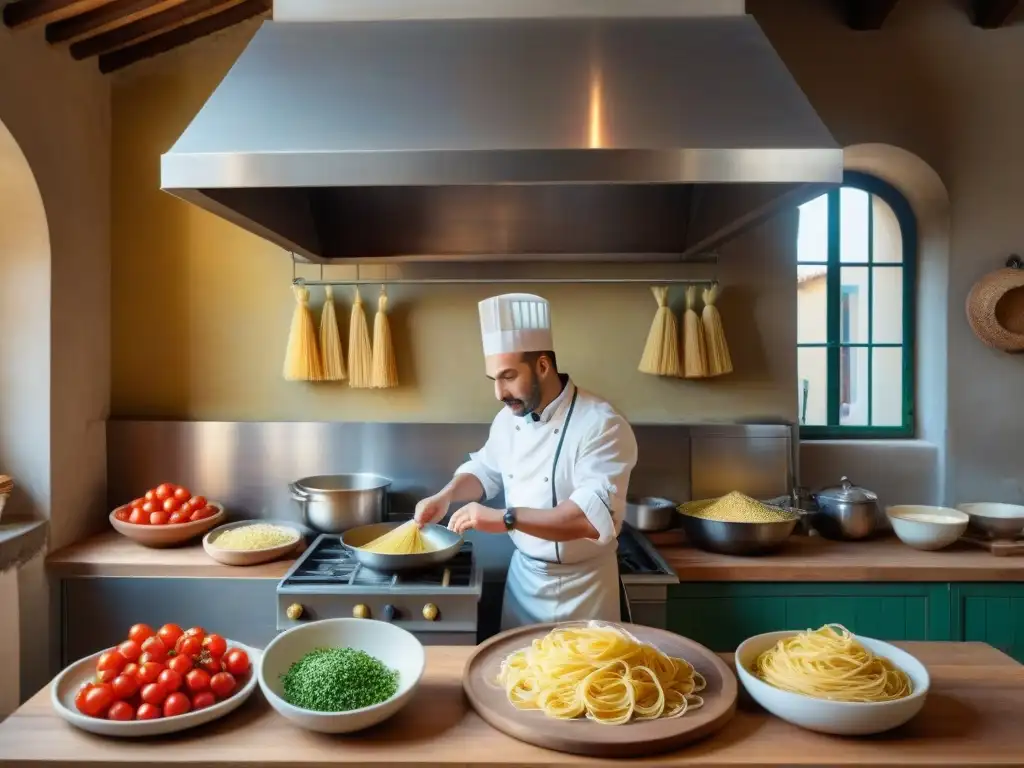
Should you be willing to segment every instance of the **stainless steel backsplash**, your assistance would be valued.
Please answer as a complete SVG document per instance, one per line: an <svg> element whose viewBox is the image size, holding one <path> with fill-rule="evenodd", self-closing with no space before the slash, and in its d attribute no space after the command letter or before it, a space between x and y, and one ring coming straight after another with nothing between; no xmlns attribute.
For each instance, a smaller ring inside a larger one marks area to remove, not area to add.
<svg viewBox="0 0 1024 768"><path fill-rule="evenodd" d="M399 516L410 514L416 501L445 484L458 464L487 438L488 424L297 422L215 422L114 420L108 421L108 500L111 508L126 502L162 481L183 484L225 504L232 516L301 520L299 508L290 498L287 484L310 475L365 471L381 474L393 479L392 514ZM680 502L740 490L755 497L766 498L787 494L795 483L794 427L786 424L726 424L720 425L634 425L640 456L630 484L630 494L662 496Z"/></svg>

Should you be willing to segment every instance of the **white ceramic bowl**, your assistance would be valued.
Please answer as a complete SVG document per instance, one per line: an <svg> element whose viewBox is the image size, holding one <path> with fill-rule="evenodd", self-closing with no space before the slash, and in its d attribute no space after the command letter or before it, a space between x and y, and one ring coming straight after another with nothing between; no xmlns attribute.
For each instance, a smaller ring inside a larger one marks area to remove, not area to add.
<svg viewBox="0 0 1024 768"><path fill-rule="evenodd" d="M155 548L176 546L203 534L224 522L226 515L223 505L209 500L209 505L220 510L212 516L198 521L185 523L157 525L140 525L118 520L115 514L129 505L120 506L109 514L110 523L118 532L142 545Z"/></svg>
<svg viewBox="0 0 1024 768"><path fill-rule="evenodd" d="M303 539L303 531L295 525L276 521L252 519L222 525L208 532L203 539L204 550L213 559L224 564L234 566L249 566L272 561L291 553ZM282 545L254 550L241 550L223 549L217 545L217 539L225 531L257 524L267 524L290 531L295 535L291 541Z"/></svg>
<svg viewBox="0 0 1024 768"><path fill-rule="evenodd" d="M886 508L886 514L898 538L907 545L920 550L939 550L957 541L964 534L969 522L968 515L960 511L945 507L921 505L897 505Z"/></svg>
<svg viewBox="0 0 1024 768"><path fill-rule="evenodd" d="M857 640L873 652L889 659L910 676L913 692L905 698L892 701L871 703L830 701L781 690L757 678L751 671L758 655L776 644L779 640L800 633L792 630L768 633L751 637L739 646L735 655L737 673L742 685L757 703L773 715L805 729L834 735L853 736L881 733L902 725L918 714L924 704L930 685L930 678L925 666L908 653L890 644L857 635Z"/></svg>
<svg viewBox="0 0 1024 768"><path fill-rule="evenodd" d="M272 707L280 714L303 728L324 733L349 733L371 727L394 715L412 698L424 671L425 655L423 646L413 634L393 624L370 619L341 618L313 622L295 627L277 636L264 651L258 675L260 687ZM291 665L307 653L321 647L352 648L365 651L399 673L398 691L390 699L372 706L341 713L323 713L295 707L284 700L281 677Z"/></svg>
<svg viewBox="0 0 1024 768"><path fill-rule="evenodd" d="M971 526L980 530L992 537L998 539L1015 539L1019 537L1024 529L1024 506L1002 503L966 503L958 505L957 509L969 515L971 519Z"/></svg>
<svg viewBox="0 0 1024 768"><path fill-rule="evenodd" d="M107 736L132 738L157 736L178 732L216 720L232 712L244 703L256 688L261 651L232 640L227 640L228 646L245 650L250 658L251 670L241 687L233 696L210 707L173 717L141 721L115 721L89 717L82 714L75 707L74 700L77 693L84 683L95 680L96 662L107 649L80 660L65 668L50 684L51 703L59 716L74 726L92 733Z"/></svg>

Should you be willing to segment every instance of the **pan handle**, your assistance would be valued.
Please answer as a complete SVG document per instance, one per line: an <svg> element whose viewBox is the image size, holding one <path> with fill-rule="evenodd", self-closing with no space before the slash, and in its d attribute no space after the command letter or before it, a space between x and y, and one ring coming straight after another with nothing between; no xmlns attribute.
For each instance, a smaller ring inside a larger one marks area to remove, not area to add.
<svg viewBox="0 0 1024 768"><path fill-rule="evenodd" d="M303 503L309 500L310 496L299 486L293 482L288 484L288 486L292 499L299 502Z"/></svg>

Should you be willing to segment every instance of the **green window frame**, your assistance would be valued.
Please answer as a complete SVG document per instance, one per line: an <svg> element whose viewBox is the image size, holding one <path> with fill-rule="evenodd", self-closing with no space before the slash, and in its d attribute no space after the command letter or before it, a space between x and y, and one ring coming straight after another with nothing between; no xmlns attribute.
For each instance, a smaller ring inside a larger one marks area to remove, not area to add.
<svg viewBox="0 0 1024 768"><path fill-rule="evenodd" d="M846 171L841 187L826 191L828 216L827 260L823 262L800 262L800 266L817 266L826 268L826 341L815 343L798 342L798 348L825 348L827 377L827 425L804 425L807 395L805 381L800 422L800 438L805 439L877 439L910 438L915 437L915 357L914 353L917 239L916 219L909 203L899 191L884 181L865 173ZM873 206L868 205L867 262L841 261L840 254L840 188L854 188L878 197L890 206L898 222L902 243L902 262L874 262ZM897 348L902 349L902 424L888 426L871 426L872 409L874 349ZM902 269L902 341L898 343L879 343L874 341L872 301L874 269ZM867 267L867 341L852 344L843 338L843 289L840 272L843 267ZM842 380L841 367L853 358L852 348L866 348L867 382L867 425L845 425L841 423Z"/></svg>

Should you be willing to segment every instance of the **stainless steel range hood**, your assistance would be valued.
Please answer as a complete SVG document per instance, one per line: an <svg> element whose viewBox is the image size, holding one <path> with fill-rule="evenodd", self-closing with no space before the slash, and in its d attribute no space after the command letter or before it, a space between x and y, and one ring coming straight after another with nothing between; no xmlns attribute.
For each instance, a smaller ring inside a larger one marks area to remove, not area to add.
<svg viewBox="0 0 1024 768"><path fill-rule="evenodd" d="M704 15L649 18L468 18L371 21L267 21L161 163L162 188L313 261L540 259L676 259L692 255L769 211L807 184L841 182L842 152L752 17L739 13Z"/></svg>

